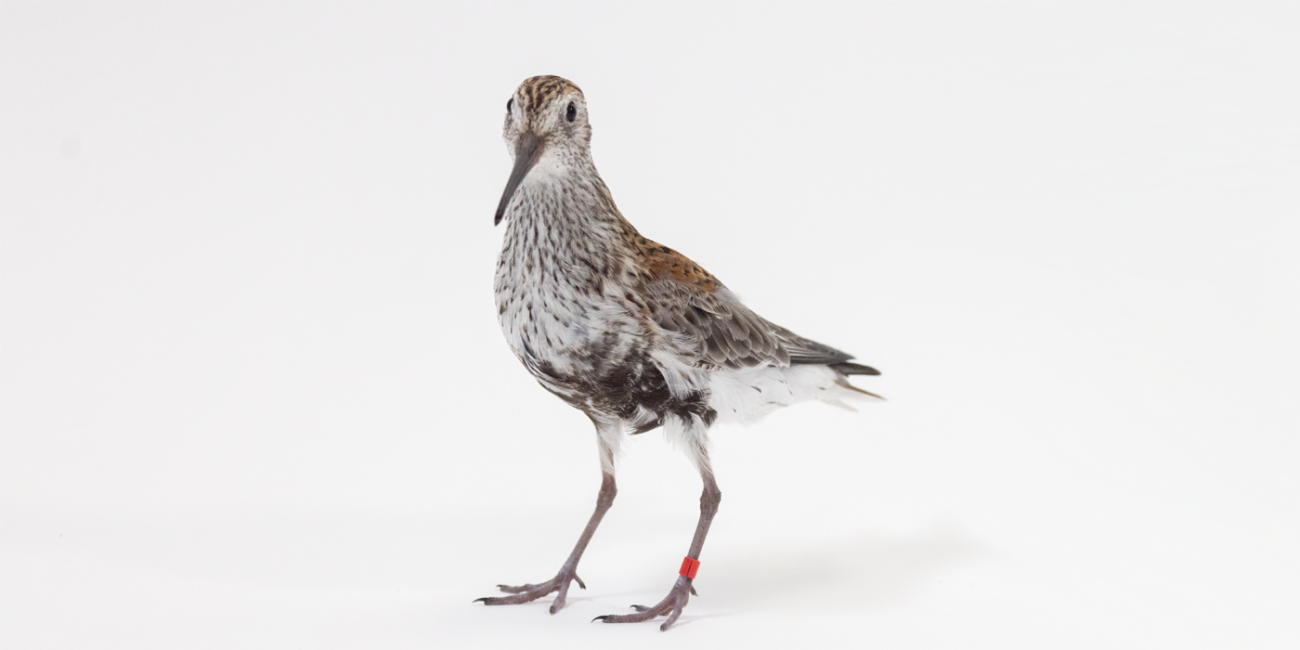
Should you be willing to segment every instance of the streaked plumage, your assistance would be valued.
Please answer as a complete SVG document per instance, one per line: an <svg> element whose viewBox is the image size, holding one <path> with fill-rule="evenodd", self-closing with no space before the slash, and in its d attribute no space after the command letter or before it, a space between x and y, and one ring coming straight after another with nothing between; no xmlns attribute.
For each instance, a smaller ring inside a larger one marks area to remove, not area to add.
<svg viewBox="0 0 1300 650"><path fill-rule="evenodd" d="M662 427L694 460L705 481L701 522L688 557L697 558L719 497L708 458L707 431L715 422L752 421L778 407L813 399L839 404L842 398L875 398L847 382L848 374L878 375L874 369L852 363L849 354L797 335L762 318L740 302L719 280L682 254L645 238L622 216L591 161L585 99L576 85L558 77L545 76L527 79L508 102L504 136L516 162L495 219L507 223L495 284L499 320L511 349L543 387L585 412L596 425L605 480L596 512L565 567L550 583L503 589L518 595L484 600L489 604L524 602L559 590L552 612L561 607L583 549L613 497L614 461L623 435ZM682 576L664 602L637 615L602 617L607 623L641 620L668 613L667 629L685 604L691 580Z"/></svg>

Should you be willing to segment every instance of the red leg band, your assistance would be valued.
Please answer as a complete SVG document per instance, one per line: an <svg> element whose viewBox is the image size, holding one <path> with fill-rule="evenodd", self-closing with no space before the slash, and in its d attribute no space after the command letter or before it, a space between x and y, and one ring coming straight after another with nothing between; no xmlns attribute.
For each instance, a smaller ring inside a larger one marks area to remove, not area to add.
<svg viewBox="0 0 1300 650"><path fill-rule="evenodd" d="M689 579L694 579L700 566L700 561L687 557L684 559L680 569L679 574L688 578Z"/></svg>

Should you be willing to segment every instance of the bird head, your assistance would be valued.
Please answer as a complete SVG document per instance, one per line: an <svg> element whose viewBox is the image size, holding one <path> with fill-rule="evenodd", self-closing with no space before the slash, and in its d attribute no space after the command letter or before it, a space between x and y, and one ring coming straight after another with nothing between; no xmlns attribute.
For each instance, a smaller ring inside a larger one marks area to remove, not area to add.
<svg viewBox="0 0 1300 650"><path fill-rule="evenodd" d="M580 89L570 81L557 76L546 75L527 78L507 101L503 137L514 160L514 165L496 213L494 223L499 224L516 190L529 175L557 174L590 155L591 130L587 118L585 99Z"/></svg>

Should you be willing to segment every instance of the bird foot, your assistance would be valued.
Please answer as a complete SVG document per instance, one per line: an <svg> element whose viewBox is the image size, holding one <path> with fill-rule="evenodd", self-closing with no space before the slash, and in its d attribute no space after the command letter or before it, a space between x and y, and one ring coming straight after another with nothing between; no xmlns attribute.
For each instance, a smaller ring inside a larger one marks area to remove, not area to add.
<svg viewBox="0 0 1300 650"><path fill-rule="evenodd" d="M607 615L596 617L593 621L601 621L605 623L631 623L648 621L662 615L668 615L667 619L660 627L660 631L666 631L679 617L683 608L695 591L691 585L692 579L680 576L664 600L653 606L632 605L637 613L622 615Z"/></svg>
<svg viewBox="0 0 1300 650"><path fill-rule="evenodd" d="M585 584L576 574L576 570L568 569L562 569L555 577L548 581L537 584L527 584L519 586L496 585L501 591L513 595L501 597L486 597L477 599L472 602L482 602L487 606L500 605L507 605L527 603L554 592L559 591L549 610L553 615L565 606L567 593L571 582L576 581L581 589L586 589Z"/></svg>

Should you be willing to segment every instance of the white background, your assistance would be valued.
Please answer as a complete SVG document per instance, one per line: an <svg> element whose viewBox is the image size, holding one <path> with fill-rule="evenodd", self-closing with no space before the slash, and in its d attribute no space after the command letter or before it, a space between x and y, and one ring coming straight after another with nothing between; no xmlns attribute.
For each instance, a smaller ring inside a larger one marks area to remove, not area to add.
<svg viewBox="0 0 1300 650"><path fill-rule="evenodd" d="M834 5L517 4L3 5L0 27L0 646L10 648L661 647L863 646L881 648L1295 647L1300 641L1298 366L1300 13L1279 3L968 3ZM769 319L853 353L885 374L856 381L891 400L852 414L814 403L782 411L754 427L715 430L715 464L724 495L692 600L677 627L589 625L590 618L661 598L671 583L698 516L699 478L656 432L631 440L620 468L620 495L579 569L588 586L553 618L547 600L509 609L469 604L497 584L544 581L560 566L592 508L600 476L589 422L537 386L508 352L495 322L491 280L502 231L490 222L511 163L499 136L506 99L524 77L551 73L574 79L589 98L596 161L625 215L644 232L701 262Z"/></svg>

